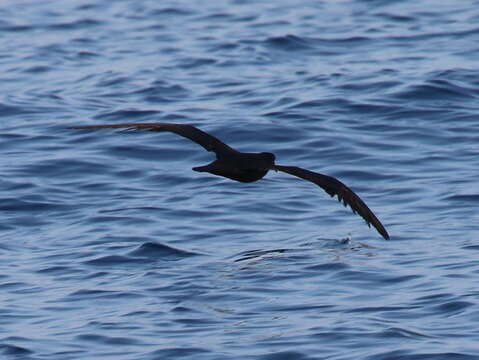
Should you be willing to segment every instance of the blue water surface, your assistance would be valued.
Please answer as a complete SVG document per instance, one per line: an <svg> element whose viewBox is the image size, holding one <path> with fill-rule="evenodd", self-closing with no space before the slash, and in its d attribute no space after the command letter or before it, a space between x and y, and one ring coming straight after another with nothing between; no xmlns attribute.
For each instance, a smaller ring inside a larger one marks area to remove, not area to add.
<svg viewBox="0 0 479 360"><path fill-rule="evenodd" d="M204 1L8 0L0 8L0 72L2 88L0 102L0 358L38 360L212 359L298 360L479 360L479 75L479 1L346 0L340 1ZM194 124L242 151L274 151L279 164L294 165L337 177L357 192L377 214L392 236L389 242L316 186L286 174L272 172L259 182L244 184L190 169L208 163L214 157L196 144L173 134L105 129L93 131L69 130L68 126L125 122L159 122Z"/></svg>

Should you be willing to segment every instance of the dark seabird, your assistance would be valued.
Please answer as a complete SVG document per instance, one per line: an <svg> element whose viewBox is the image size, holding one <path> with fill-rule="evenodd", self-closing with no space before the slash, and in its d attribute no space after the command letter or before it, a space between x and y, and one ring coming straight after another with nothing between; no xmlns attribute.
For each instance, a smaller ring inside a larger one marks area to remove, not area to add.
<svg viewBox="0 0 479 360"><path fill-rule="evenodd" d="M281 171L311 182L319 186L332 197L337 195L339 202L343 201L344 206L349 205L354 213L358 213L366 222L368 226L372 224L384 239L389 239L389 234L379 220L358 195L340 181L333 177L317 173L294 166L275 165L275 155L269 152L253 153L240 152L225 144L215 137L202 131L192 125L155 123L127 123L123 124L79 126L71 127L71 129L127 128L134 129L142 129L159 132L164 131L171 132L189 139L197 143L207 150L216 154L216 160L207 165L191 168L196 172L206 172L241 182L254 182L264 177L269 170Z"/></svg>

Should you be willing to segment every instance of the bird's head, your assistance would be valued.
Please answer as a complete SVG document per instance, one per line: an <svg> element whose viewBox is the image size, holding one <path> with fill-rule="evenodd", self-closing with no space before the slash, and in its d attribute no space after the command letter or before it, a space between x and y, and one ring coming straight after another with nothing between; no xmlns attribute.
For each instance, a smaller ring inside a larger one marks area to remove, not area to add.
<svg viewBox="0 0 479 360"><path fill-rule="evenodd" d="M261 154L263 158L268 164L269 165L274 165L275 159L275 155L272 153L266 152L262 152Z"/></svg>

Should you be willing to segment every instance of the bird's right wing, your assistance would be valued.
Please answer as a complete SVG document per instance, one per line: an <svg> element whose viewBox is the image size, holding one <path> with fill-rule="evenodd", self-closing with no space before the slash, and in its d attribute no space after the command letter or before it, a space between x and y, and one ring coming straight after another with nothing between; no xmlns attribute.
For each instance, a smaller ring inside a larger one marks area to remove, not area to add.
<svg viewBox="0 0 479 360"><path fill-rule="evenodd" d="M337 179L332 177L293 166L287 166L275 165L271 168L274 170L278 170L314 183L319 186L324 190L332 197L336 195L338 196L338 200L343 202L345 206L349 205L354 213L358 213L366 222L368 225L372 224L385 240L389 239L389 235L385 228L374 214L356 193L355 193L348 187Z"/></svg>
<svg viewBox="0 0 479 360"><path fill-rule="evenodd" d="M124 123L122 124L92 125L68 127L71 129L88 129L111 128L124 128L163 132L161 131L171 132L191 140L197 143L207 150L215 152L218 157L221 154L232 152L236 152L236 151L213 136L191 125L178 124L156 123Z"/></svg>

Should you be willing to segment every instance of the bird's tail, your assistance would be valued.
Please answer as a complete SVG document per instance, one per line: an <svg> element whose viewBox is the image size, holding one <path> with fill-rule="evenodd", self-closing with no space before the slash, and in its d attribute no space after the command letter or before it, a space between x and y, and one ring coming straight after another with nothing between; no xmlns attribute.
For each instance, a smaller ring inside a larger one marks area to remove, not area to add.
<svg viewBox="0 0 479 360"><path fill-rule="evenodd" d="M202 172L208 172L209 167L207 164L206 166L194 167L192 169L193 171Z"/></svg>

